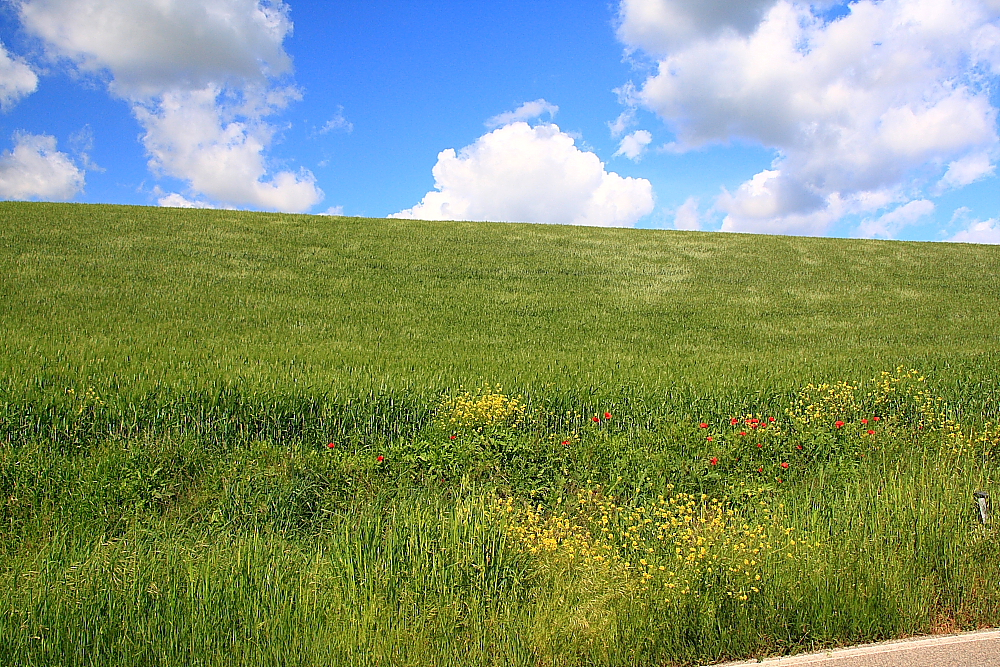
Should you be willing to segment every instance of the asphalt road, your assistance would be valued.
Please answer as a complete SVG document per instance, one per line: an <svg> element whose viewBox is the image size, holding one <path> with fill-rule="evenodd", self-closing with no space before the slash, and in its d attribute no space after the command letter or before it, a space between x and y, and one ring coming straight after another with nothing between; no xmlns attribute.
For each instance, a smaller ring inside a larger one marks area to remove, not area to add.
<svg viewBox="0 0 1000 667"><path fill-rule="evenodd" d="M816 653L746 662L728 663L714 667L748 667L762 665L766 667L808 666L816 667L1000 667L1000 629L994 629L960 634L918 638L859 646Z"/></svg>

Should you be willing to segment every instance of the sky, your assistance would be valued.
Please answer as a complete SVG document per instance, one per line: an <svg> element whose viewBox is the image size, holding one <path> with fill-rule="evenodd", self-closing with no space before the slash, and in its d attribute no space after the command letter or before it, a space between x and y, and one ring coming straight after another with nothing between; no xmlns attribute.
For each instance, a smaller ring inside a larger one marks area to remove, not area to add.
<svg viewBox="0 0 1000 667"><path fill-rule="evenodd" d="M502 221L1000 244L1000 0L860 0L855 2L774 0L509 0L493 3L443 0L0 0L0 199L228 208L374 217Z"/></svg>

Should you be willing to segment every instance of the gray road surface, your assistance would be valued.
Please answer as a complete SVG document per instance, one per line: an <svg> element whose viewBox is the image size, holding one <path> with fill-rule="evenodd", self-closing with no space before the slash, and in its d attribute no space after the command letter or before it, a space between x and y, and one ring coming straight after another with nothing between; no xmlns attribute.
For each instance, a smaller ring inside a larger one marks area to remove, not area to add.
<svg viewBox="0 0 1000 667"><path fill-rule="evenodd" d="M750 667L754 666L775 667L803 666L826 667L1000 667L1000 629L994 629L960 634L918 638L860 646L817 653L747 662L728 663L715 667Z"/></svg>

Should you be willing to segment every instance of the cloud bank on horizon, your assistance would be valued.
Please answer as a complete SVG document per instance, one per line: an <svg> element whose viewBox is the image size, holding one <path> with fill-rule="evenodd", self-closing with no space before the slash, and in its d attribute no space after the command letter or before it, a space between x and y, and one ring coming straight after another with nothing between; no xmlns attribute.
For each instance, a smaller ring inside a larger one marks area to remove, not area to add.
<svg viewBox="0 0 1000 667"><path fill-rule="evenodd" d="M593 226L631 226L654 209L652 186L648 180L626 177L608 171L595 153L576 148L574 138L554 124L529 125L526 121L546 113L553 116L558 108L540 99L486 121L488 126L502 125L456 153L454 149L442 150L432 171L436 190L427 193L419 204L389 217L436 220L520 221Z"/></svg>
<svg viewBox="0 0 1000 667"><path fill-rule="evenodd" d="M690 193L679 206L659 209L677 229L822 235L850 223L853 236L893 238L945 211L942 198L996 175L999 152L997 85L1000 81L1000 0L619 0L609 31L634 67L637 81L622 80L616 91L623 111L606 125L614 147L604 152L554 122L560 107L543 97L477 120L487 128L478 138L438 146L432 191L389 217L534 222L611 226L648 225L658 205L654 185L665 156L695 156L713 147L756 146L771 152L772 163L709 195ZM157 181L170 178L183 185L151 190L159 205L248 208L293 212L317 211L325 197L314 171L272 159L271 150L289 125L279 118L301 102L311 83L296 81L287 42L293 31L289 2L275 0L10 0L21 30L39 45L33 52L14 53L0 40L0 112L8 113L36 93L49 68L58 68L95 83L128 109L137 126L148 173ZM72 200L83 193L90 163L85 151L60 151L55 135L14 130L11 149L0 153L0 198ZM951 221L962 226L952 241L1000 242L1000 196L996 218L978 219L958 209ZM353 136L358 117L348 120L342 105L327 105L336 112L314 134ZM328 205L324 212L338 215L344 207Z"/></svg>
<svg viewBox="0 0 1000 667"><path fill-rule="evenodd" d="M889 209L876 220L866 219L857 230L862 236L888 235L932 212L934 203L924 198L967 185L994 173L998 155L997 112L989 97L1000 71L1000 3L995 0L861 0L845 6L843 14L827 16L831 3L804 3L782 0L622 0L617 35L626 46L656 59L656 71L639 86L625 88L628 105L653 110L676 135L663 149L684 154L717 143L754 142L776 151L773 166L755 175L732 192L723 191L712 208L725 215L721 230L820 235L847 214L870 215ZM984 225L977 221L961 234L964 241L974 237ZM691 226L689 206L677 224Z"/></svg>

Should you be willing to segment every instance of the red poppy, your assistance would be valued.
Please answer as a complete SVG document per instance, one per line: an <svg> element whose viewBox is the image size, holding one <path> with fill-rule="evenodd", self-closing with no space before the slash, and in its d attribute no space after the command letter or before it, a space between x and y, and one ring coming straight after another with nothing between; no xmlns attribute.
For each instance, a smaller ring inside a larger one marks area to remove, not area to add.
<svg viewBox="0 0 1000 667"><path fill-rule="evenodd" d="M864 418L860 420L861 424L866 425L868 424L868 419L866 418Z"/></svg>
<svg viewBox="0 0 1000 667"><path fill-rule="evenodd" d="M378 463L382 463L384 460L384 456L380 455L379 455L376 460Z"/></svg>
<svg viewBox="0 0 1000 667"><path fill-rule="evenodd" d="M740 434L741 436L745 436L748 434L744 431L741 431Z"/></svg>
<svg viewBox="0 0 1000 667"><path fill-rule="evenodd" d="M596 423L600 421L600 419L598 416L594 416L592 419L592 421Z"/></svg>
<svg viewBox="0 0 1000 667"><path fill-rule="evenodd" d="M777 478L777 483L781 483L784 481L781 478Z"/></svg>
<svg viewBox="0 0 1000 667"><path fill-rule="evenodd" d="M700 429L701 428L708 428L709 424L703 422L699 424Z"/></svg>
<svg viewBox="0 0 1000 667"><path fill-rule="evenodd" d="M604 414L604 418L605 420L609 420L613 417L612 416L610 412L605 412Z"/></svg>
<svg viewBox="0 0 1000 667"><path fill-rule="evenodd" d="M763 465L758 468L758 472L763 473L764 471Z"/></svg>
<svg viewBox="0 0 1000 667"><path fill-rule="evenodd" d="M450 434L450 439L455 440L457 436L453 434L451 436Z"/></svg>
<svg viewBox="0 0 1000 667"><path fill-rule="evenodd" d="M782 468L786 469L789 467L789 463L785 462L783 462L780 464Z"/></svg>
<svg viewBox="0 0 1000 667"><path fill-rule="evenodd" d="M735 417L730 420L731 425L735 425L737 424L739 420Z"/></svg>
<svg viewBox="0 0 1000 667"><path fill-rule="evenodd" d="M839 420L835 422L835 427L839 429L845 425L845 422Z"/></svg>
<svg viewBox="0 0 1000 667"><path fill-rule="evenodd" d="M565 446L568 446L570 443L570 441L568 440L563 440L561 444Z"/></svg>
<svg viewBox="0 0 1000 667"><path fill-rule="evenodd" d="M878 421L880 420L880 417L876 416L872 418L874 419L873 420L877 422Z"/></svg>
<svg viewBox="0 0 1000 667"><path fill-rule="evenodd" d="M762 443L757 443L757 447L760 448L762 448Z"/></svg>
<svg viewBox="0 0 1000 667"><path fill-rule="evenodd" d="M335 448L336 444L334 442L330 442L327 446L331 449Z"/></svg>
<svg viewBox="0 0 1000 667"><path fill-rule="evenodd" d="M777 420L773 417L769 417L768 420L770 422L774 422Z"/></svg>
<svg viewBox="0 0 1000 667"><path fill-rule="evenodd" d="M875 433L875 431L873 430L868 430L867 433L869 435L874 435Z"/></svg>
<svg viewBox="0 0 1000 667"><path fill-rule="evenodd" d="M708 436L707 439L707 441L711 442L713 440L712 436Z"/></svg>
<svg viewBox="0 0 1000 667"><path fill-rule="evenodd" d="M710 465L717 465L718 461L718 458L716 457L712 457L709 462L710 462Z"/></svg>
<svg viewBox="0 0 1000 667"><path fill-rule="evenodd" d="M749 425L751 429L755 429L757 428L759 424L757 423L752 423Z"/></svg>
<svg viewBox="0 0 1000 667"><path fill-rule="evenodd" d="M803 446L801 444L796 446L798 450L803 450Z"/></svg>

